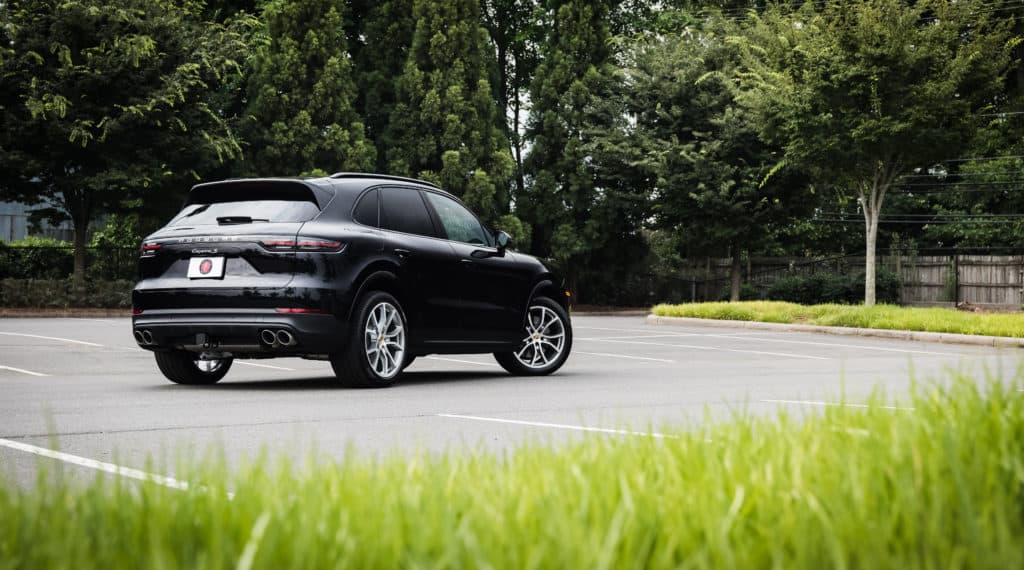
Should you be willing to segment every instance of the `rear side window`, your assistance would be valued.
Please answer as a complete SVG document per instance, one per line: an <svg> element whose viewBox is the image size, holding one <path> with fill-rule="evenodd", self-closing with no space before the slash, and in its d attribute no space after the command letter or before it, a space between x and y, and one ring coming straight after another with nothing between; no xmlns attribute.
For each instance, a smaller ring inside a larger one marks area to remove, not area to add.
<svg viewBox="0 0 1024 570"><path fill-rule="evenodd" d="M418 190L397 188L385 188L381 191L381 227L389 230L432 237L437 237L436 233L424 202Z"/></svg>
<svg viewBox="0 0 1024 570"><path fill-rule="evenodd" d="M367 226L378 227L378 217L379 213L378 206L378 190L374 189L364 194L354 209L353 216L354 221Z"/></svg>

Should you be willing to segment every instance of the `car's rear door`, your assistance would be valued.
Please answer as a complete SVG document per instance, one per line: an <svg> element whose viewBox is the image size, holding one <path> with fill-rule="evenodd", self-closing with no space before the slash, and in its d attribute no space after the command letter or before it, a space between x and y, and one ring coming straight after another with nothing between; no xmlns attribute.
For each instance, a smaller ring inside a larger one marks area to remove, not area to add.
<svg viewBox="0 0 1024 570"><path fill-rule="evenodd" d="M420 191L413 187L388 186L380 189L380 225L385 234L383 251L399 265L399 279L406 294L404 308L414 343L440 343L457 335L458 325L452 318L455 301L451 280L454 276L455 256L448 242L440 237L440 231L434 224Z"/></svg>

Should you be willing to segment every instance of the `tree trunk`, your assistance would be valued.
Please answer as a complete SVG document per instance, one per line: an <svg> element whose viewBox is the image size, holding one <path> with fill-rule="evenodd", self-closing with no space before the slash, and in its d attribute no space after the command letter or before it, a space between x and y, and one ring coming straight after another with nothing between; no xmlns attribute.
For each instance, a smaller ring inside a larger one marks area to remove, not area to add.
<svg viewBox="0 0 1024 570"><path fill-rule="evenodd" d="M88 221L72 218L73 230L73 243L74 271L73 276L76 281L81 281L85 279L86 261L86 249L85 251L88 225Z"/></svg>
<svg viewBox="0 0 1024 570"><path fill-rule="evenodd" d="M740 248L734 245L732 249L732 262L730 274L731 281L730 292L730 302L736 302L740 301L741 283L741 276L742 266L741 261Z"/></svg>
<svg viewBox="0 0 1024 570"><path fill-rule="evenodd" d="M876 305L876 245L879 220L885 195L888 188L899 169L898 161L887 164L881 162L876 169L873 180L859 187L859 197L865 221L865 293L864 305L870 307Z"/></svg>

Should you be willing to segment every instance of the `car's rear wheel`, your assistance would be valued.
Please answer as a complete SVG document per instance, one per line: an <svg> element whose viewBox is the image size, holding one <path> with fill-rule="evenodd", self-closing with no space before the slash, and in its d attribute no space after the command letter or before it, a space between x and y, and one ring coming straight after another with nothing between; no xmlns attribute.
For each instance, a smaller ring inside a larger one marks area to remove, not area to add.
<svg viewBox="0 0 1024 570"><path fill-rule="evenodd" d="M363 388L384 387L393 385L412 356L407 349L406 319L400 304L391 294L377 291L364 296L357 306L349 341L345 349L331 357L332 368L341 383L346 386Z"/></svg>
<svg viewBox="0 0 1024 570"><path fill-rule="evenodd" d="M498 363L509 372L516 375L547 375L559 369L567 359L572 346L572 333L570 320L564 309L554 300L544 297L539 297L531 301L525 324L525 337L517 348L512 352L498 353L494 355Z"/></svg>
<svg viewBox="0 0 1024 570"><path fill-rule="evenodd" d="M167 379L178 384L191 385L211 385L222 379L228 372L233 362L233 358L209 359L199 359L198 354L183 351L154 352L155 359L159 369Z"/></svg>

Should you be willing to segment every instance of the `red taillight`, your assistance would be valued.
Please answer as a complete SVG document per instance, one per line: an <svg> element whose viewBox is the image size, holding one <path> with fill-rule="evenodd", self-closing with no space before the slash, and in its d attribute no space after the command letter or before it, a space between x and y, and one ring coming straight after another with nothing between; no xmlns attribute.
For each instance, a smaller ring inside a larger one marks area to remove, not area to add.
<svg viewBox="0 0 1024 570"><path fill-rule="evenodd" d="M141 309L134 309L133 307L132 312L132 316L144 314L142 313L145 312Z"/></svg>
<svg viewBox="0 0 1024 570"><path fill-rule="evenodd" d="M299 251L308 252L335 252L339 251L343 248L343 244L338 241L301 237L295 240L264 240L259 243L268 251L283 252Z"/></svg>
<svg viewBox="0 0 1024 570"><path fill-rule="evenodd" d="M162 244L153 242L144 242L141 247L141 254L144 256L150 256L155 255L157 251L162 247Z"/></svg>
<svg viewBox="0 0 1024 570"><path fill-rule="evenodd" d="M286 314L327 314L326 311L319 310L315 309L299 308L279 308L275 309L277 313Z"/></svg>

